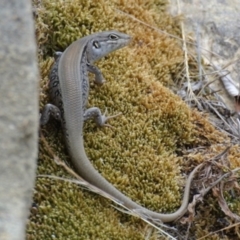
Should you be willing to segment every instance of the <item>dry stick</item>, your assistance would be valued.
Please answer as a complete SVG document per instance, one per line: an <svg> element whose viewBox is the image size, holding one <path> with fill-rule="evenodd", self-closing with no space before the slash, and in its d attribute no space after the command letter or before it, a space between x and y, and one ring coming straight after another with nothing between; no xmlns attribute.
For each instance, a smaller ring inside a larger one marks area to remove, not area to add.
<svg viewBox="0 0 240 240"><path fill-rule="evenodd" d="M189 74L188 56L188 52L186 44L185 32L184 25L183 21L181 21L182 38L183 45L184 57L184 63L186 71L187 85L188 83L187 91L190 98L190 102L193 98L197 103L198 104L200 104L192 90L190 77ZM179 0L177 0L178 8L178 14L180 14L180 5Z"/></svg>
<svg viewBox="0 0 240 240"><path fill-rule="evenodd" d="M216 76L221 77L221 73L220 75L219 72L223 71L219 66L217 66L210 62L210 60L204 55L203 54L204 58L206 58L210 63L210 67L211 65L213 69L215 70L209 73L205 73L198 76L201 77L215 74ZM198 97L206 87L219 79L216 78L215 80L209 81L204 85L202 89L197 95ZM236 60L232 61L226 65L222 68L223 69L237 61L238 61L240 60ZM192 59L193 57L196 62L200 61L193 55L193 54L189 53L189 55L191 55ZM229 75L225 69L225 76ZM215 54L213 52L209 51L211 54ZM198 66L201 67L202 71L205 70L200 66L202 65ZM231 77L230 80L232 80Z"/></svg>
<svg viewBox="0 0 240 240"><path fill-rule="evenodd" d="M226 230L239 225L240 223L240 222L238 222L236 223L221 229L208 234L202 237L197 239L198 240L204 239L205 238L211 235L219 232L222 231Z"/></svg>
<svg viewBox="0 0 240 240"><path fill-rule="evenodd" d="M199 71L199 77L202 84L203 78L202 71L201 60L202 58L201 53L200 38L200 34L199 29L200 27L198 21L197 24L197 29L196 33L197 39L197 59Z"/></svg>
<svg viewBox="0 0 240 240"><path fill-rule="evenodd" d="M239 122L235 123L234 120L232 120L237 126L238 127L237 132L235 130L237 129L233 128L233 126L226 121L225 120L222 116L210 103L206 101L205 103L210 107L223 122L224 124L230 128L233 134L232 134L228 132L226 133L229 135L235 138L239 138L240 135L239 130L240 123L238 119L236 120ZM227 131L223 129L218 127L219 126L214 126L216 127L221 131L225 131L225 132Z"/></svg>
<svg viewBox="0 0 240 240"><path fill-rule="evenodd" d="M220 153L216 156L215 156L208 160L208 162L215 161L219 159L219 158L223 156L230 150L231 146L227 146L225 150Z"/></svg>
<svg viewBox="0 0 240 240"><path fill-rule="evenodd" d="M223 70L226 66L222 69L219 66L215 65L212 63L213 68L217 70L218 70L218 74L222 82L225 89L228 93L230 96L235 97L235 98L239 96L239 88L237 88L234 82L231 77L231 76L227 70ZM235 134L234 138L235 137L239 138L240 136L240 122L238 117L237 120L231 119L233 123L232 125L228 124L227 124L231 130L233 134ZM238 104L237 99L235 102L236 104L236 111L239 115ZM232 62L227 65L229 65L236 61L232 61ZM234 123L236 127L233 126Z"/></svg>
<svg viewBox="0 0 240 240"><path fill-rule="evenodd" d="M231 175L231 174L236 172L240 170L240 168L235 168L237 169L232 170L229 172L220 177L220 178L211 184L210 185L210 186L201 191L200 190L201 196L207 195L206 194L206 193L220 182L225 178Z"/></svg>
<svg viewBox="0 0 240 240"><path fill-rule="evenodd" d="M230 96L234 97L239 95L239 88L238 90L234 83L231 77L229 72L226 70L221 69L220 67L215 64L211 63L211 65L212 65L214 69L218 71L218 74L220 78L221 79L225 89L228 93Z"/></svg>

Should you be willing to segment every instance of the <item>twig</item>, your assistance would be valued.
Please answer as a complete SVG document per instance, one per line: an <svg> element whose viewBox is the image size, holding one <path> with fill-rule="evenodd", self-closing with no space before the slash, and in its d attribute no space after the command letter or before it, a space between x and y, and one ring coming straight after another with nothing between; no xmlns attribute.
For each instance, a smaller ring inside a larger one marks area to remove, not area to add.
<svg viewBox="0 0 240 240"><path fill-rule="evenodd" d="M229 226L216 231L210 233L202 237L197 239L198 240L204 239L205 238L211 235L222 231L227 230L231 228L239 225L240 223L240 222L238 222Z"/></svg>

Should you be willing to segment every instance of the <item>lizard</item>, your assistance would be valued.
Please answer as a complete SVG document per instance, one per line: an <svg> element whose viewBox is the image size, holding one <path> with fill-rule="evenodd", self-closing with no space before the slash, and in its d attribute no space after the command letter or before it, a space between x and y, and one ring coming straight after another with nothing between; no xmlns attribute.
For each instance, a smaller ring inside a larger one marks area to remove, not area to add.
<svg viewBox="0 0 240 240"><path fill-rule="evenodd" d="M49 82L50 94L54 104L49 103L45 105L40 118L40 124L44 125L48 122L50 115L61 121L62 126L68 151L70 155L73 166L79 175L85 180L96 187L100 189L119 201L122 205L136 214L163 222L172 222L185 214L187 208L190 192L190 185L195 174L201 165L198 165L190 174L187 180L183 197L182 204L178 210L173 213L157 213L142 206L133 201L117 189L102 176L93 166L87 156L84 149L83 130L84 121L93 117L98 126L106 126L106 122L110 119L119 115L109 116L102 114L100 109L96 107L86 109L87 100L89 92L89 87L88 72L95 73L95 83L101 84L105 81L101 72L93 63L109 53L125 46L130 42L131 38L129 35L112 30L96 33L79 39L72 43L63 53L57 52L55 61L49 75Z"/></svg>

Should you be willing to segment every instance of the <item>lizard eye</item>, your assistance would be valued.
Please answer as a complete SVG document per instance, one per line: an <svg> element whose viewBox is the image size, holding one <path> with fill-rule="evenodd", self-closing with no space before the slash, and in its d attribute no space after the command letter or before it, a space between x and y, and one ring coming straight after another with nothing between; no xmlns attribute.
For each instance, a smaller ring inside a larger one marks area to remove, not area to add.
<svg viewBox="0 0 240 240"><path fill-rule="evenodd" d="M117 40L119 37L118 36L114 34L110 34L109 37L109 39L113 40Z"/></svg>
<svg viewBox="0 0 240 240"><path fill-rule="evenodd" d="M93 41L93 45L96 49L100 48L100 45L98 41Z"/></svg>

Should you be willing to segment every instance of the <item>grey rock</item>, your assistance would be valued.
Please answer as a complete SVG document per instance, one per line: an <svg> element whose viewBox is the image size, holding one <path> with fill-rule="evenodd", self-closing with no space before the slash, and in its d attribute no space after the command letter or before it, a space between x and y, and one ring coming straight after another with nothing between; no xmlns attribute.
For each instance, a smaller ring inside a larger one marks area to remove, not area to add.
<svg viewBox="0 0 240 240"><path fill-rule="evenodd" d="M0 3L0 98L0 197L0 240L18 240L25 239L25 227L31 204L34 184L36 166L38 141L38 74L34 28L31 6L30 0L1 0Z"/></svg>

